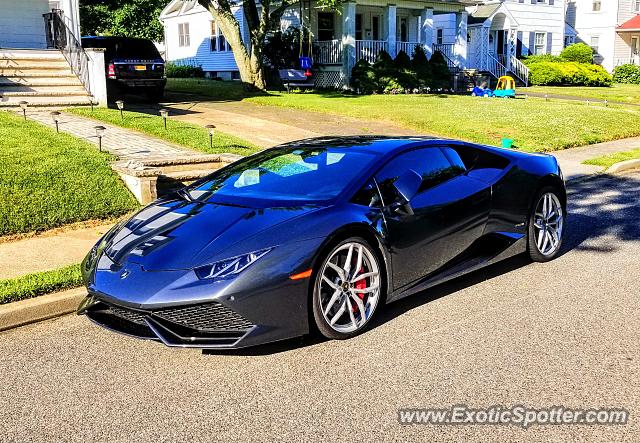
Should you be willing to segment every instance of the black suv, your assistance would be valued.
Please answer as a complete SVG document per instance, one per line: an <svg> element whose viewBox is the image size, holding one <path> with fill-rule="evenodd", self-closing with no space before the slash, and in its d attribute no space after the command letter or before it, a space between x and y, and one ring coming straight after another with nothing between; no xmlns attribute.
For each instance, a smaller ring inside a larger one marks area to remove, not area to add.
<svg viewBox="0 0 640 443"><path fill-rule="evenodd" d="M159 100L163 98L166 81L164 74L164 60L151 40L138 38L90 36L82 38L82 47L87 48L105 48L105 66L107 82L107 91L109 98L126 92L141 93L146 95L153 100Z"/></svg>

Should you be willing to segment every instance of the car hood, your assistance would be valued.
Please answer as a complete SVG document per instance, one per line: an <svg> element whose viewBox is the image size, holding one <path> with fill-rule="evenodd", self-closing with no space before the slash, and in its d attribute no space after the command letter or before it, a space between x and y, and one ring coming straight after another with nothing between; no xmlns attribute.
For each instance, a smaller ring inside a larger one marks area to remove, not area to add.
<svg viewBox="0 0 640 443"><path fill-rule="evenodd" d="M225 258L224 252L240 242L247 242L245 253L276 245L269 242L278 240L268 236L256 235L270 228L320 209L316 206L254 208L178 200L160 201L145 208L107 236L104 251L109 258L119 265L130 263L140 264L146 271L188 269Z"/></svg>

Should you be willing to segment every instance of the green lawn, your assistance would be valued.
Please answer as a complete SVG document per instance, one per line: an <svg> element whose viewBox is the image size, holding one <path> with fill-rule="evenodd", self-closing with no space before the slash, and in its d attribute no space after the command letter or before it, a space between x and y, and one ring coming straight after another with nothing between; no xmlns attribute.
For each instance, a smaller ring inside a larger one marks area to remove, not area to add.
<svg viewBox="0 0 640 443"><path fill-rule="evenodd" d="M41 272L5 280L0 280L0 305L63 290L81 286L82 280L79 263L56 270Z"/></svg>
<svg viewBox="0 0 640 443"><path fill-rule="evenodd" d="M620 162L635 159L640 159L640 148L629 151L612 154L588 160L582 163L591 165L602 166L608 168L614 164Z"/></svg>
<svg viewBox="0 0 640 443"><path fill-rule="evenodd" d="M92 112L91 108L80 107L67 109L67 112L77 114L111 124L131 129L177 144L196 150L212 154L223 153L232 153L245 155L258 151L257 147L237 137L216 131L213 143L213 149L210 149L208 132L203 127L188 123L175 121L169 117L167 121L167 127L165 131L163 119L159 116L125 110L123 120L118 109L95 108Z"/></svg>
<svg viewBox="0 0 640 443"><path fill-rule="evenodd" d="M0 236L48 229L74 222L95 219L105 219L124 214L137 207L137 202L107 164L113 157L103 153L99 153L94 145L66 134L56 134L55 130L31 121L24 122L20 116L0 110Z"/></svg>
<svg viewBox="0 0 640 443"><path fill-rule="evenodd" d="M537 86L526 88L522 88L517 92L534 92L542 94L553 94L563 96L572 96L586 99L603 100L608 100L614 102L618 102L640 104L640 85L628 84L615 84L610 87L575 87L569 86L565 87L553 86Z"/></svg>
<svg viewBox="0 0 640 443"><path fill-rule="evenodd" d="M640 125L634 124L640 117L640 108L592 106L588 108L584 103L557 100L548 102L543 99L490 99L465 96L441 95L396 95L346 96L339 93L312 93L308 94L276 94L260 97L251 97L244 100L259 104L278 106L349 116L372 120L387 120L422 133L462 139L498 146L503 138L513 138L515 147L528 151L550 151L640 135Z"/></svg>
<svg viewBox="0 0 640 443"><path fill-rule="evenodd" d="M293 108L301 110L349 116L371 120L386 120L422 133L455 138L500 146L502 138L513 138L517 148L528 151L551 151L640 135L640 125L634 124L640 117L640 107L594 105L587 107L585 103L566 100L553 100L548 102L543 99L533 98L512 100L498 99L484 99L458 95L382 95L360 96L347 95L337 92L296 93L288 94L272 91L267 94L257 94L247 93L239 82L225 82L202 79L169 79L167 89L175 91L193 93L218 100L242 100L258 104ZM628 95L635 97L640 97L640 87L636 85L616 85L610 88L570 88L575 91L585 90L591 93L609 94L609 98Z"/></svg>

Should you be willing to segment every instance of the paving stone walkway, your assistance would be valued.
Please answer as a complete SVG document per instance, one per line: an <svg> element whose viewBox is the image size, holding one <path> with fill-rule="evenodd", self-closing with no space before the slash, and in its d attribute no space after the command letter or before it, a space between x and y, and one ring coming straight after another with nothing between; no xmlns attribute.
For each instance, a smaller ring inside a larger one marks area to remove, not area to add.
<svg viewBox="0 0 640 443"><path fill-rule="evenodd" d="M103 150L110 152L122 160L130 160L154 158L163 158L190 155L202 155L202 153L161 140L135 131L88 118L66 113L62 113L59 123L60 130L97 145L99 141L94 128L99 125L106 128L102 141ZM55 124L52 119L49 110L33 110L27 114L27 117L38 122L55 129Z"/></svg>

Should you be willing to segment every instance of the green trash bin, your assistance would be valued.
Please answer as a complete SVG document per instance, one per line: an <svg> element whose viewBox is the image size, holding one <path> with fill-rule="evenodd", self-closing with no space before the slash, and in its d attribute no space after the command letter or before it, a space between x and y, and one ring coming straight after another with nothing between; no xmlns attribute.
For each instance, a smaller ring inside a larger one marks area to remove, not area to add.
<svg viewBox="0 0 640 443"><path fill-rule="evenodd" d="M502 141L502 148L511 149L513 146L513 139L507 138L503 138Z"/></svg>

